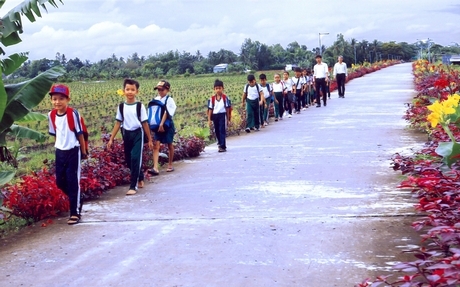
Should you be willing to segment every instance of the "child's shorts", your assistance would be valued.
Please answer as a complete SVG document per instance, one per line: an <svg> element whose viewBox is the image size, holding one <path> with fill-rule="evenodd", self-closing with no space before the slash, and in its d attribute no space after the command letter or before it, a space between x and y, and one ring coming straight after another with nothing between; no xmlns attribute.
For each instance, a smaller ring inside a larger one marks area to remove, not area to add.
<svg viewBox="0 0 460 287"><path fill-rule="evenodd" d="M175 134L175 130L174 123L172 122L170 127L163 132L155 132L154 135L154 139L159 142L165 144L169 144L173 143L174 136Z"/></svg>

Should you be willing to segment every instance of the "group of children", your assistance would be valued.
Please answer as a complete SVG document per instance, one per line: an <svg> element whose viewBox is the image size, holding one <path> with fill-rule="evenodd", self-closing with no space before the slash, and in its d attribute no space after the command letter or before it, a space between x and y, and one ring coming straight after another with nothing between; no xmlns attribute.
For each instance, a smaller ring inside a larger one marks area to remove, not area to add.
<svg viewBox="0 0 460 287"><path fill-rule="evenodd" d="M158 96L150 102L148 112L145 106L136 99L139 89L139 82L132 79L125 79L123 85L123 92L126 100L118 106L116 113L116 121L107 145L108 150L112 149L115 136L121 129L124 146L125 161L130 171L130 186L127 195L135 195L138 189L144 187L144 174L141 169L144 138L147 137L148 147L153 150L153 157L154 167L147 171L153 175L159 175L159 167L158 163L160 143L167 144L169 160L166 172L174 171L173 163L174 153L173 139L175 132L174 123L172 119L176 110L176 105L173 98L168 95L170 88L170 83L164 80L160 81L154 89L158 92ZM78 111L69 107L70 97L70 91L68 86L61 84L56 84L51 87L49 94L54 109L48 114L49 122L49 134L55 137L56 181L57 186L67 195L70 205L70 216L67 222L70 226L80 222L82 205L80 191L80 174L81 168L80 161L87 158L88 153L83 136L83 120ZM159 110L161 115L157 123L153 123L152 114ZM155 144L152 139L153 132Z"/></svg>
<svg viewBox="0 0 460 287"><path fill-rule="evenodd" d="M121 129L124 145L125 162L130 170L130 185L127 195L135 195L138 189L144 187L144 174L141 168L144 143L144 137L147 138L148 147L153 150L153 168L147 171L152 175L159 175L159 157L160 143L168 144L168 163L167 172L174 171L173 163L174 153L173 139L175 132L173 117L176 110L175 100L169 96L170 83L164 80L160 81L154 89L159 93L149 104L147 109L136 97L139 91L140 84L135 79L125 79L123 83L123 93L126 100L118 106L116 113L116 121L107 145L108 150L112 149L114 138ZM317 56L313 74L305 69L295 68L295 75L291 78L288 71L284 71L282 80L280 74L274 74L274 83L268 84L266 74L259 75L260 83L257 83L255 76L251 74L246 77L248 82L243 88L242 104L246 111L246 126L245 130L248 134L253 130L258 131L269 124L269 109L274 104L275 121L281 120L286 116L290 118L293 113L299 113L316 103L317 108L321 106L320 92L322 95L323 105L326 106L326 94L330 99L330 92L324 88L329 84L329 76L327 64L321 62L321 56ZM49 93L54 110L49 113L49 133L55 137L56 175L56 184L68 197L70 204L70 215L67 224L78 224L81 218L80 175L80 160L87 158L88 153L83 135L83 123L82 118L76 110L69 107L70 93L68 86L60 84L52 85ZM214 83L214 94L208 99L207 110L208 124L210 128L214 126L219 152L227 151L226 140L226 131L231 121L232 104L228 96L224 94L224 83L217 78Z"/></svg>

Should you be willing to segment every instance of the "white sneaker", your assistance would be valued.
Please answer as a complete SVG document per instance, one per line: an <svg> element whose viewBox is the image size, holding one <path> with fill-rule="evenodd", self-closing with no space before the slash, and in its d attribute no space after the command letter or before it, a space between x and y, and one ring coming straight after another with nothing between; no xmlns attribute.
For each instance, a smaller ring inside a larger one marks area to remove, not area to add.
<svg viewBox="0 0 460 287"><path fill-rule="evenodd" d="M266 122L265 121L264 126L268 126L268 123Z"/></svg>
<svg viewBox="0 0 460 287"><path fill-rule="evenodd" d="M306 111L306 108L304 106L303 111Z"/></svg>
<svg viewBox="0 0 460 287"><path fill-rule="evenodd" d="M289 113L288 118L291 118L293 116L290 114Z"/></svg>

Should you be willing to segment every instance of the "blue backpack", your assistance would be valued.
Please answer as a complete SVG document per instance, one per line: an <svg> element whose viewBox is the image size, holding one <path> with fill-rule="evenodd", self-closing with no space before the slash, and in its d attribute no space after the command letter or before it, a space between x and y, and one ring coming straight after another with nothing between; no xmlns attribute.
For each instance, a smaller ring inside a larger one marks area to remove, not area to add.
<svg viewBox="0 0 460 287"><path fill-rule="evenodd" d="M149 102L148 107L148 123L151 130L155 132L158 132L159 126L161 122L163 116L166 111L167 111L166 104L169 98L168 94L164 103L160 100L158 100L154 99ZM172 122L171 118L168 113L168 116L163 126L166 129L170 127Z"/></svg>

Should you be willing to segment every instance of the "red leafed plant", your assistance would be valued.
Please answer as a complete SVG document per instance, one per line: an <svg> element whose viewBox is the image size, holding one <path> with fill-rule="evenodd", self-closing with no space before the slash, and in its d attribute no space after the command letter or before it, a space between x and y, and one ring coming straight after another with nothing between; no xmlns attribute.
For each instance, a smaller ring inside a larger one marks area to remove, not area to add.
<svg viewBox="0 0 460 287"><path fill-rule="evenodd" d="M401 172L408 177L400 183L400 188L410 189L418 199L415 209L424 216L412 223L412 227L421 233L421 242L420 247L405 251L414 255L414 261L397 264L394 268L401 275L395 279L390 279L396 276L380 276L373 280L367 279L356 285L362 287L373 286L428 287L460 286L460 165L455 162L450 170L442 163L441 158L435 151L439 143L449 141L449 137L439 125L429 133L430 141L426 143L425 147L411 156L403 156L396 154L393 158L393 169ZM426 114L426 106L436 99L442 101L450 94L458 92L460 80L458 71L441 65L435 66L430 64L426 61L418 61L413 64L417 94L405 117L412 127L418 128L427 126ZM460 130L452 124L450 128L455 138L460 140Z"/></svg>

